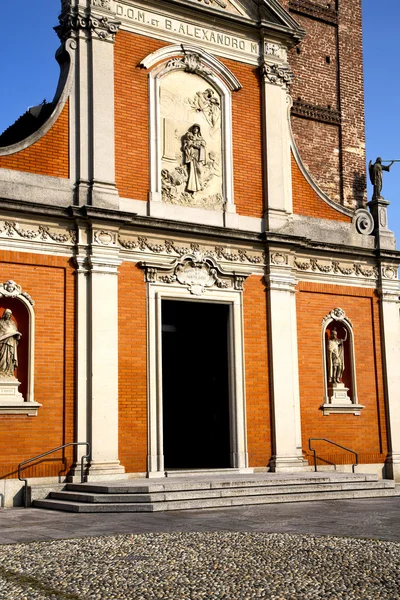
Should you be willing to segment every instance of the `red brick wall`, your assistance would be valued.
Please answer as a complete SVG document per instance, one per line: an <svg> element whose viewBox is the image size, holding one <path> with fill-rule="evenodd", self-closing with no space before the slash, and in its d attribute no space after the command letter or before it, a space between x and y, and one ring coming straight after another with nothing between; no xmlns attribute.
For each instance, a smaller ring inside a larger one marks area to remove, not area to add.
<svg viewBox="0 0 400 600"><path fill-rule="evenodd" d="M119 459L127 472L145 472L147 468L147 350L146 290L143 271L132 263L123 263L120 268L119 283Z"/></svg>
<svg viewBox="0 0 400 600"><path fill-rule="evenodd" d="M15 477L18 463L55 447L74 440L74 329L75 323L74 288L75 284L74 271L67 258L6 251L1 251L0 280L3 282L9 279L15 280L35 301L34 311L36 320L35 343L35 400L42 405L36 418L20 415L0 415L0 478ZM65 465L60 459L61 453L52 455L24 471L24 475L32 476L48 476L65 475L71 463L72 451L67 449Z"/></svg>
<svg viewBox="0 0 400 600"><path fill-rule="evenodd" d="M55 177L65 178L69 178L69 103L67 102L59 117L49 131L35 143L23 150L14 154L0 157L0 168L10 169Z"/></svg>
<svg viewBox="0 0 400 600"><path fill-rule="evenodd" d="M232 93L233 158L234 187L236 211L241 215L261 218L264 212L263 191L262 155L261 98L261 86L258 68L222 58L220 60L233 72L243 86L240 91Z"/></svg>
<svg viewBox="0 0 400 600"><path fill-rule="evenodd" d="M254 275L246 280L243 302L244 306L244 337L246 392L247 424L247 436L249 459L249 467L267 467L272 454L271 437L271 415L270 411L268 350L267 315L267 302L265 288L262 277Z"/></svg>
<svg viewBox="0 0 400 600"><path fill-rule="evenodd" d="M120 196L140 200L147 201L150 188L149 155L149 101L148 82L149 72L139 67L140 62L149 54L168 44L163 42L127 32L121 30L116 37L114 66L115 70L115 141L116 163L116 181Z"/></svg>
<svg viewBox="0 0 400 600"><path fill-rule="evenodd" d="M298 286L297 305L300 389L303 451L308 448L308 438L313 437L324 437L355 450L360 453L360 462L369 463L383 462L386 458L387 446L386 420L383 388L378 299L373 290L340 286L316 284L300 282ZM342 308L353 325L356 365L356 377L359 404L365 406L360 416L336 414L324 417L320 408L324 401L322 334L321 320L335 307ZM318 455L331 462L351 462L348 453L334 450L326 444L320 443Z"/></svg>
<svg viewBox="0 0 400 600"><path fill-rule="evenodd" d="M350 222L351 218L343 214L331 207L323 200L319 196L311 187L300 170L293 155L292 156L292 179L293 201L293 211L295 214L317 218L336 220L346 222Z"/></svg>

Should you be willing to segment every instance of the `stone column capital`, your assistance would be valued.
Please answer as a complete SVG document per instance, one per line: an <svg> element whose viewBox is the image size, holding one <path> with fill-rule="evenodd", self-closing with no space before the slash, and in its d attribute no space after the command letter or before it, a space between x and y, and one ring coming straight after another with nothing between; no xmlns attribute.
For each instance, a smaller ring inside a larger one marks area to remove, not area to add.
<svg viewBox="0 0 400 600"><path fill-rule="evenodd" d="M273 85L281 87L287 90L293 81L294 75L287 64L283 64L267 62L265 61L260 68L264 83Z"/></svg>
<svg viewBox="0 0 400 600"><path fill-rule="evenodd" d="M98 14L93 13L91 9L84 9L77 7L73 7L67 2L63 7L62 13L59 18L59 24L55 30L61 41L65 43L66 39L79 37L81 34L92 39L97 39L113 43L121 22L113 19L112 14L108 14L103 11ZM95 0L92 0L92 5L96 7L100 5L94 3ZM106 5L101 8L108 8Z"/></svg>

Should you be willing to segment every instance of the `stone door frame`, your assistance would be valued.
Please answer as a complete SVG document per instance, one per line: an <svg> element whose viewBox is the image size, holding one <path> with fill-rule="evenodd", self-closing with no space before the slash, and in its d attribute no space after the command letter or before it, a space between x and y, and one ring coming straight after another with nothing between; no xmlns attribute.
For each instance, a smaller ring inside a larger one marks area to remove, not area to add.
<svg viewBox="0 0 400 600"><path fill-rule="evenodd" d="M246 411L244 365L244 338L242 296L242 291L222 291L213 289L207 290L200 296L195 296L187 289L168 285L148 283L147 305L148 359L148 455L147 463L148 477L165 477L163 445L163 409L162 386L162 315L161 310L162 300L179 300L225 304L229 306L228 342L229 398L230 437L231 443L230 451L232 468L243 470L248 468L247 436L246 431ZM179 364L179 356L177 356L177 367Z"/></svg>

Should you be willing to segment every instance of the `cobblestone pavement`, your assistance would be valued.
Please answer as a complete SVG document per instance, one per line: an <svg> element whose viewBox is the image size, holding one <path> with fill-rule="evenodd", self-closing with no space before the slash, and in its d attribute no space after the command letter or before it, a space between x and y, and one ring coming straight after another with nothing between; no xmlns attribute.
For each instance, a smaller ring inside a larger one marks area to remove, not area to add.
<svg viewBox="0 0 400 600"><path fill-rule="evenodd" d="M223 599L232 600L261 598L270 600L331 599L394 600L399 598L400 544L386 541L292 534L274 534L239 532L193 532L189 533L156 533L140 535L125 535L12 545L5 545L0 548L0 598L10 600L84 600L88 599L109 600L139 600L162 599L178 600Z"/></svg>
<svg viewBox="0 0 400 600"><path fill-rule="evenodd" d="M0 584L0 600L146 600L150 599L189 600L234 600L261 598L266 600L345 599L400 600L400 498L366 500L341 500L166 513L81 515L33 509L0 510Z"/></svg>

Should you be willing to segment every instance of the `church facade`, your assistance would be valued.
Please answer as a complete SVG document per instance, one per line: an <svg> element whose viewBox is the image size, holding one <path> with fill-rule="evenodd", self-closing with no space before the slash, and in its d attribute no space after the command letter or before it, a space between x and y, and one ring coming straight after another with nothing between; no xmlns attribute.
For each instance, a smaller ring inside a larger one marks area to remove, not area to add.
<svg viewBox="0 0 400 600"><path fill-rule="evenodd" d="M388 202L378 193L369 204L366 197L360 0L256 0L63 0L58 28L60 80L54 101L30 110L0 136L0 487L6 503L16 502L18 463L69 442L90 442L88 481L161 476L174 471L302 472L313 467L309 438L324 438L359 453L359 470L400 479L400 338L398 265L400 256L388 224ZM79 478L83 445L38 460L23 471L30 481L48 483ZM352 464L348 452L321 440L318 444L319 469Z"/></svg>

